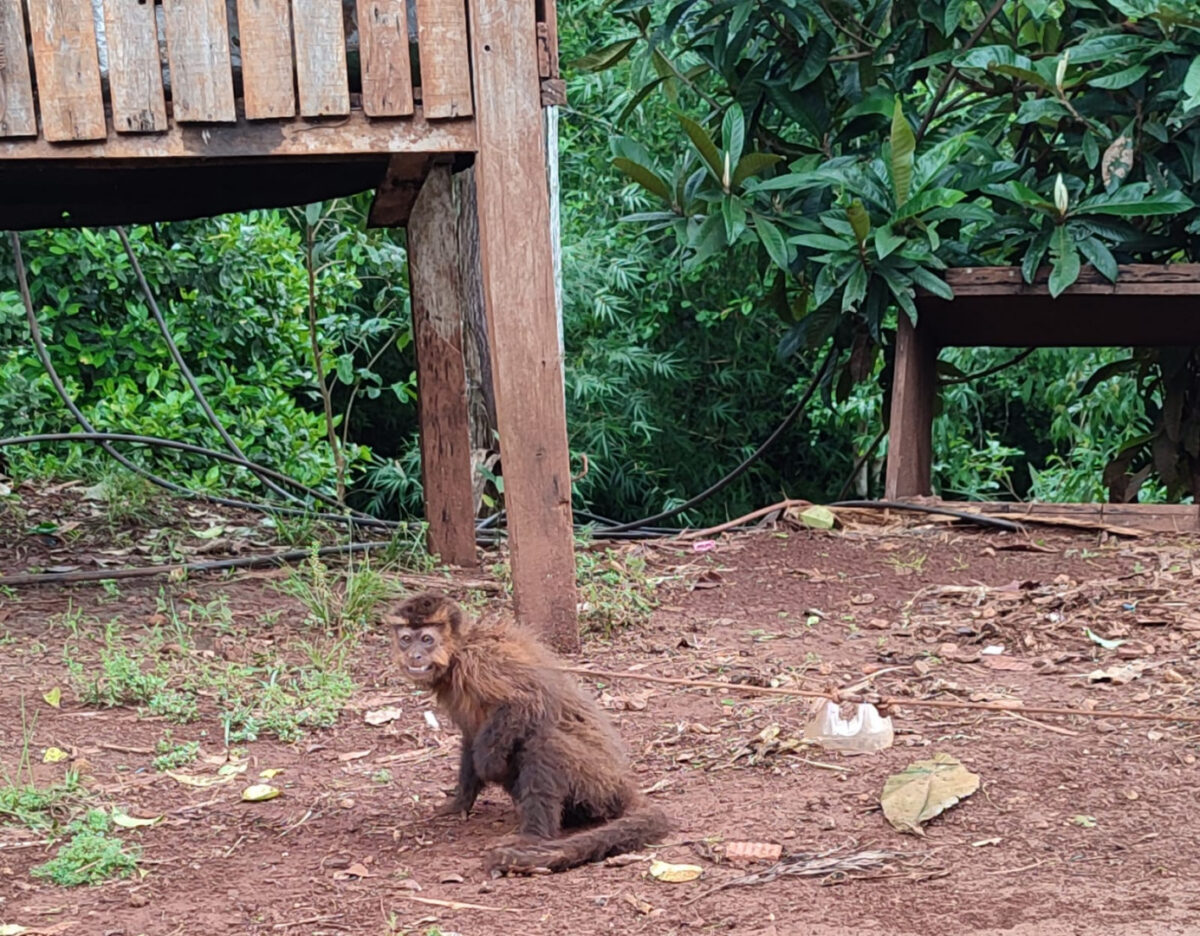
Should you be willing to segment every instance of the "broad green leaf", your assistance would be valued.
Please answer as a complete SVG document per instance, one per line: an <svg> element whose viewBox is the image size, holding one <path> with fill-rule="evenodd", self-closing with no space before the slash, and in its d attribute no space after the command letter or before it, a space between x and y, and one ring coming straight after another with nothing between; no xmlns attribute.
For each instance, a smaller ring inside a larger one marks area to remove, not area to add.
<svg viewBox="0 0 1200 936"><path fill-rule="evenodd" d="M644 188L669 204L673 203L672 195L669 187L666 182L648 168L622 156L613 159L613 166L628 176Z"/></svg>
<svg viewBox="0 0 1200 936"><path fill-rule="evenodd" d="M843 314L857 308L867 294L868 278L867 270L860 263L855 266L843 290L841 308Z"/></svg>
<svg viewBox="0 0 1200 936"><path fill-rule="evenodd" d="M770 154L758 152L744 154L739 161L733 174L732 183L734 188L740 187L745 180L758 174L781 161L783 157L776 154Z"/></svg>
<svg viewBox="0 0 1200 936"><path fill-rule="evenodd" d="M1107 90L1115 90L1127 87L1133 84L1146 75L1149 70L1149 65L1137 65L1091 79L1087 82L1090 86Z"/></svg>
<svg viewBox="0 0 1200 936"><path fill-rule="evenodd" d="M1080 255L1070 237L1065 224L1056 227L1051 239L1052 268L1048 284L1051 297L1056 298L1077 281L1081 268Z"/></svg>
<svg viewBox="0 0 1200 936"><path fill-rule="evenodd" d="M915 285L944 300L951 300L955 297L952 288L942 279L921 266L917 266L907 271Z"/></svg>
<svg viewBox="0 0 1200 936"><path fill-rule="evenodd" d="M1168 190L1149 194L1149 183L1135 183L1124 186L1112 194L1097 194L1080 202L1075 213L1080 215L1097 214L1124 217L1134 217L1177 214L1195 207L1193 201L1178 190Z"/></svg>
<svg viewBox="0 0 1200 936"><path fill-rule="evenodd" d="M309 203L305 208L305 216L308 227L316 226L320 219L322 208L322 203L321 202Z"/></svg>
<svg viewBox="0 0 1200 936"><path fill-rule="evenodd" d="M890 224L876 229L875 234L875 242L876 252L879 259L884 259L900 246L906 242L905 236L894 234Z"/></svg>
<svg viewBox="0 0 1200 936"><path fill-rule="evenodd" d="M582 71L595 72L603 71L613 67L621 62L629 53L638 41L638 36L616 41L596 51L564 64L569 68Z"/></svg>
<svg viewBox="0 0 1200 936"><path fill-rule="evenodd" d="M857 242L860 248L865 244L870 232L870 218L861 200L855 198L845 211L849 220Z"/></svg>
<svg viewBox="0 0 1200 936"><path fill-rule="evenodd" d="M695 147L718 181L722 179L723 165L723 160L719 150L705 129L691 118L683 114L679 114L678 119Z"/></svg>
<svg viewBox="0 0 1200 936"><path fill-rule="evenodd" d="M1192 61L1184 79L1182 87L1184 98L1182 105L1184 111L1188 112L1200 106L1200 53Z"/></svg>
<svg viewBox="0 0 1200 936"><path fill-rule="evenodd" d="M1118 264L1108 247L1096 237L1088 237L1078 242L1078 247L1080 251L1090 264L1107 279L1111 282L1115 282L1118 276Z"/></svg>
<svg viewBox="0 0 1200 936"><path fill-rule="evenodd" d="M822 251L845 251L852 250L854 246L851 242L845 241L831 235L819 234L804 234L790 237L788 242L796 245Z"/></svg>
<svg viewBox="0 0 1200 936"><path fill-rule="evenodd" d="M904 114L901 98L897 95L894 110L890 137L891 145L891 161L893 190L897 207L903 206L908 199L912 180L913 164L916 141L912 128Z"/></svg>
<svg viewBox="0 0 1200 936"><path fill-rule="evenodd" d="M721 212L725 223L726 235L726 243L731 245L735 243L744 231L746 226L746 210L741 200L735 196L726 196L721 203Z"/></svg>
<svg viewBox="0 0 1200 936"><path fill-rule="evenodd" d="M887 282L889 289L902 309L909 315L911 322L916 323L918 314L913 298L912 282L909 277L885 265L880 265L876 269L879 274Z"/></svg>
<svg viewBox="0 0 1200 936"><path fill-rule="evenodd" d="M941 188L936 188L917 193L914 197L896 212L892 219L893 224L905 219L918 216L923 212L935 208L950 208L966 197L964 192L955 189Z"/></svg>
<svg viewBox="0 0 1200 936"><path fill-rule="evenodd" d="M744 116L741 108L736 102L727 109L722 122L722 144L731 165L736 166L740 161L744 145Z"/></svg>
<svg viewBox="0 0 1200 936"><path fill-rule="evenodd" d="M786 242L778 227L770 221L761 217L756 217L754 223L754 229L773 263L782 269L787 270L790 265L790 260L793 252Z"/></svg>

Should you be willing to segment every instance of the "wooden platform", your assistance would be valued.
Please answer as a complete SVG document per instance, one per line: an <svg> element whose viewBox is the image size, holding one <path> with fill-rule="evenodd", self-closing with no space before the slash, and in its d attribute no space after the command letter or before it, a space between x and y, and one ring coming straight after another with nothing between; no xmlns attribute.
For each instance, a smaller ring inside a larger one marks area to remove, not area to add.
<svg viewBox="0 0 1200 936"><path fill-rule="evenodd" d="M914 328L905 314L899 316L890 416L885 495L889 500L931 494L932 437L931 431L937 393L936 362L939 350L946 346L1075 347L1200 345L1200 264L1121 266L1116 283L1110 283L1092 268L1084 268L1077 283L1054 300L1047 287L1049 269L1040 271L1032 285L1024 282L1017 268L963 268L947 271L945 278L956 294L953 301L918 292L918 324Z"/></svg>

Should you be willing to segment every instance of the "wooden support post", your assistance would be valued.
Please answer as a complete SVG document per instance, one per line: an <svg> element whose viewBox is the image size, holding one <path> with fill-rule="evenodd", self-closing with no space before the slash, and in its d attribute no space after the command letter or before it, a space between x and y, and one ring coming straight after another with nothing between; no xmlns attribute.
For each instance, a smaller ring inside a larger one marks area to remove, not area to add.
<svg viewBox="0 0 1200 936"><path fill-rule="evenodd" d="M476 168L482 270L500 438L516 614L561 652L573 652L579 647L569 460L561 354L558 339L534 3L527 0L471 0L471 38L478 144Z"/></svg>
<svg viewBox="0 0 1200 936"><path fill-rule="evenodd" d="M936 361L938 348L926 331L914 327L906 314L900 312L898 324L889 426L889 437L884 498L898 499L931 495L932 449L932 424L936 390Z"/></svg>
<svg viewBox="0 0 1200 936"><path fill-rule="evenodd" d="M414 340L417 362L421 463L426 516L429 524L428 549L452 566L477 565L466 378L462 338L462 299L450 171L447 165L435 165L430 171L414 203L408 223L408 248Z"/></svg>

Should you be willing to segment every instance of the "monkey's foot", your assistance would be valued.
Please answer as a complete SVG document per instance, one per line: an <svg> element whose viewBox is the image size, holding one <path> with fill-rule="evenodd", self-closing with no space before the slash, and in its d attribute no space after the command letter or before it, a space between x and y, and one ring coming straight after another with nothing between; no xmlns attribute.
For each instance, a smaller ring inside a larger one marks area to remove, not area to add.
<svg viewBox="0 0 1200 936"><path fill-rule="evenodd" d="M484 863L485 870L494 878L506 874L517 874L536 875L553 873L553 866L562 859L561 850L554 845L546 844L525 843L498 846L489 850L485 856Z"/></svg>

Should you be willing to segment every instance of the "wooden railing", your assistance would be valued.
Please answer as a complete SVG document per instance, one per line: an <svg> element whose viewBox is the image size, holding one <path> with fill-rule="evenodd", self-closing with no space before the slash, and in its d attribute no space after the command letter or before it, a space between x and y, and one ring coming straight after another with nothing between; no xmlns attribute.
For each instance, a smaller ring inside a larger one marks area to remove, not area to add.
<svg viewBox="0 0 1200 936"><path fill-rule="evenodd" d="M122 136L165 134L178 125L224 125L244 122L313 120L358 115L372 121L402 121L417 114L430 121L467 117L473 113L466 11L464 0L35 0L0 0L0 135L13 145L23 138L55 143L94 143ZM6 157L20 156L22 146L5 146Z"/></svg>

